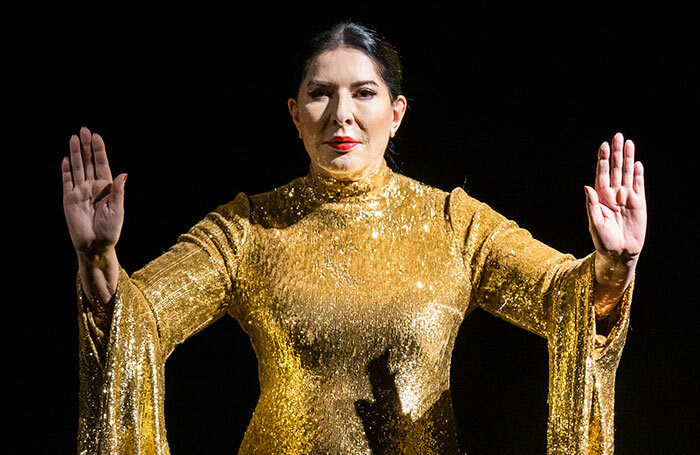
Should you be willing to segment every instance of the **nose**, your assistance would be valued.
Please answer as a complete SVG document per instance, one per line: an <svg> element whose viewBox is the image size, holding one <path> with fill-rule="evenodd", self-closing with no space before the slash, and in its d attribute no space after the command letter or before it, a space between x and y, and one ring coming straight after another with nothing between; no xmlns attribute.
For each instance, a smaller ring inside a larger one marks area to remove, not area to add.
<svg viewBox="0 0 700 455"><path fill-rule="evenodd" d="M336 99L335 105L331 107L331 122L340 126L350 125L353 123L352 100L348 94L339 93Z"/></svg>

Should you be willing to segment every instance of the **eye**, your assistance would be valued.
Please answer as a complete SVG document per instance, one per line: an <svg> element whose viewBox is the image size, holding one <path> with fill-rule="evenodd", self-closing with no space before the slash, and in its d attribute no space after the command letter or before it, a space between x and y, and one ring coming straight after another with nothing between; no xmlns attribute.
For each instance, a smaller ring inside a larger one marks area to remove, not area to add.
<svg viewBox="0 0 700 455"><path fill-rule="evenodd" d="M365 88L361 89L356 92L356 96L361 99L370 99L377 95L377 93L373 90Z"/></svg>
<svg viewBox="0 0 700 455"><path fill-rule="evenodd" d="M323 97L330 97L331 95L329 90L328 89L320 88L316 88L308 92L308 94L311 98L315 99L319 99Z"/></svg>

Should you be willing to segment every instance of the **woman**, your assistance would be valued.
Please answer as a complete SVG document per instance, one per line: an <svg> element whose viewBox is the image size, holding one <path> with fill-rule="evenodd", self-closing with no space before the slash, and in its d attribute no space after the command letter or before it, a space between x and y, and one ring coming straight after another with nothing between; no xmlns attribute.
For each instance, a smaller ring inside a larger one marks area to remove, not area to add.
<svg viewBox="0 0 700 455"><path fill-rule="evenodd" d="M614 376L626 335L634 271L644 239L646 219L642 165L634 162L634 145L619 134L599 148L595 188L587 188L589 227L597 251L581 260L560 253L531 238L530 234L458 188L447 193L391 171L384 158L388 143L400 127L408 102L400 93L401 65L392 46L364 27L344 22L317 36L307 50L296 97L289 99L289 111L310 158L309 173L269 192L250 196L241 193L200 221L167 252L130 277L118 264L115 249L123 218L125 173L112 180L102 139L85 128L70 140L70 155L62 163L66 220L79 260L78 286L81 348L81 395L79 449L82 453L168 453L163 414L164 362L175 346L228 312L250 336L258 358L261 396L238 453L418 453L459 453L449 390L450 355L460 322L477 306L548 339L550 359L548 451L555 454L612 453Z"/></svg>

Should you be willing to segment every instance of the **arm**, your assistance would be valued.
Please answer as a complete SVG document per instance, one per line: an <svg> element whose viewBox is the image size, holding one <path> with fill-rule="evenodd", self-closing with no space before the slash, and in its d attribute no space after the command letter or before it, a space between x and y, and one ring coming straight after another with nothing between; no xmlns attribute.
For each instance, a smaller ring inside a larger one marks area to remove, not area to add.
<svg viewBox="0 0 700 455"><path fill-rule="evenodd" d="M630 140L624 141L623 134L617 133L612 140L612 152L607 142L603 142L598 151L598 160L596 170L595 188L585 187L590 232L597 252L595 267L596 277L595 306L598 334L607 335L619 316L618 302L633 278L637 262L644 243L647 219L644 182L644 170L641 162L635 162L635 144Z"/></svg>
<svg viewBox="0 0 700 455"><path fill-rule="evenodd" d="M613 142L613 166L608 165L610 154L606 142L600 149L595 191L587 187L589 226L597 251L581 260L562 254L531 238L529 233L458 189L450 195L449 210L451 222L463 249L466 268L472 284L471 306L479 306L500 317L548 339L550 385L549 396L548 454L584 453L612 454L614 444L614 398L615 374L626 339L636 263L643 243L646 221L642 163L633 164L634 145L628 140L622 160L622 136L617 134Z"/></svg>
<svg viewBox="0 0 700 455"><path fill-rule="evenodd" d="M78 278L78 296L80 339L80 399L79 446L88 453L141 453L168 454L164 416L164 365L168 356L178 344L215 321L227 311L235 315L237 310L231 303L232 287L238 270L246 254L242 249L245 242L249 212L248 197L240 192L233 201L216 209L178 239L177 243L162 255L130 276L121 268L114 298L114 310L104 354L92 334L89 318L91 307L87 305Z"/></svg>
<svg viewBox="0 0 700 455"><path fill-rule="evenodd" d="M96 336L103 342L112 317L113 299L116 289L119 272L119 265L115 249L121 230L124 214L124 188L127 175L122 174L113 180L102 138L83 127L80 131L80 138L74 134L69 141L70 157L64 157L61 165L63 190L63 207L72 242L79 262L79 276L92 310L90 321Z"/></svg>
<svg viewBox="0 0 700 455"><path fill-rule="evenodd" d="M615 373L625 341L633 286L628 286L618 307L620 315L604 342L596 346L596 327L594 301L596 252L581 260L559 252L536 240L526 231L458 188L450 194L449 211L452 226L462 249L466 271L472 285L470 307L478 307L547 339L549 358L549 393L548 454L559 455L574 453L612 454L614 427L614 391Z"/></svg>
<svg viewBox="0 0 700 455"><path fill-rule="evenodd" d="M529 233L457 188L450 196L450 219L459 239L463 239L463 254L472 285L471 303L547 339L549 355L549 395L548 454L584 453L612 454L614 445L614 396L615 374L626 339L636 263L643 244L646 226L646 210L642 164L634 162L634 144L630 141L624 144L622 134L616 134L611 150L606 142L599 148L595 190L586 187L589 228L597 251L581 260L558 252L531 238Z"/></svg>
<svg viewBox="0 0 700 455"><path fill-rule="evenodd" d="M531 234L483 203L469 196L458 187L450 194L449 211L452 225L462 246L466 269L472 285L470 307L480 307L492 314L542 337L548 338L555 318L555 306L558 296L557 291L564 277L576 268L584 267L581 261L568 254L564 254L532 238Z"/></svg>
<svg viewBox="0 0 700 455"><path fill-rule="evenodd" d="M551 321L554 290L564 274L583 264L572 256L563 254L533 239L528 232L458 189L450 196L450 214L453 226L464 243L463 250L466 263L474 288L471 301L492 313L543 337L547 337L547 326ZM636 265L644 240L646 225L646 208L644 192L643 168L640 162L634 163L634 144L628 140L623 150L623 137L618 133L612 141L612 155L606 142L599 148L595 190L587 187L589 227L597 253L586 258L594 262L594 300L596 332L604 338L619 324L622 313L619 304L632 283Z"/></svg>
<svg viewBox="0 0 700 455"><path fill-rule="evenodd" d="M176 345L214 321L228 310L233 280L237 272L249 214L248 198L242 192L231 202L211 213L180 238L173 247L130 277L119 265L114 250L123 217L123 184L111 183L102 139L83 128L81 132L82 148L76 136L71 139L71 158L63 161L64 208L72 240L79 258L80 269L77 281L80 342L80 397L78 446L81 453L142 453L167 454L163 402L165 361ZM100 159L104 164L99 178L94 172Z"/></svg>

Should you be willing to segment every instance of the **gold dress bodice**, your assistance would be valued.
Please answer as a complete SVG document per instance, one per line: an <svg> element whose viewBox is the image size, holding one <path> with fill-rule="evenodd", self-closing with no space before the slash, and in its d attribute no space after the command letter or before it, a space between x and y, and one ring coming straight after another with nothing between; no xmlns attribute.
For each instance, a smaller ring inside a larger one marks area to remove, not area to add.
<svg viewBox="0 0 700 455"><path fill-rule="evenodd" d="M81 344L81 449L91 453L168 453L163 416L163 363L175 346L228 312L248 334L258 358L260 398L240 448L239 454L451 454L459 451L449 389L450 363L455 338L463 318L477 306L548 339L550 358L550 421L548 439L550 453L611 453L614 374L624 340L632 288L624 295L622 316L604 344L596 347L592 302L592 255L582 261L555 251L459 189L447 193L391 171L385 164L375 176L356 182L340 182L311 172L267 193L250 196L240 193L233 201L218 208L179 239L169 251L131 276L121 271L109 344L101 353L91 328L88 308L80 298Z"/></svg>

